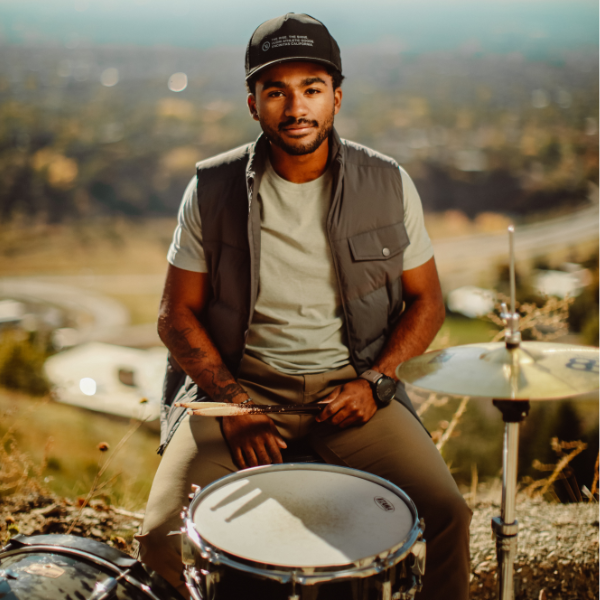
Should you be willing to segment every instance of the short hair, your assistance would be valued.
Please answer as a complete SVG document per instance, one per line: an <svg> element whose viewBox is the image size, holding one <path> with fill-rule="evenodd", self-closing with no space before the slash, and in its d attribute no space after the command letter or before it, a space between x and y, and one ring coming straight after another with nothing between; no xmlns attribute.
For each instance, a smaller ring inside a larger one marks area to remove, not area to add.
<svg viewBox="0 0 600 600"><path fill-rule="evenodd" d="M332 77L332 82L334 90L341 87L342 83L345 78L343 74L335 68L325 65L324 65L328 74ZM257 73L249 78L246 82L246 88L248 92L253 95L255 94L256 81L257 81L261 73Z"/></svg>

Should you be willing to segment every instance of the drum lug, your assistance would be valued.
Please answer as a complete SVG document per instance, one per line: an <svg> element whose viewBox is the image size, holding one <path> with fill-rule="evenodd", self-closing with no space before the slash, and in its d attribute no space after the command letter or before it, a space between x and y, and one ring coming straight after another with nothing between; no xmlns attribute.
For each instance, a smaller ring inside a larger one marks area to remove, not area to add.
<svg viewBox="0 0 600 600"><path fill-rule="evenodd" d="M202 594L201 590L203 586L203 582L196 569L193 567L186 566L184 569L184 577L187 588L190 594L192 600L206 600Z"/></svg>
<svg viewBox="0 0 600 600"><path fill-rule="evenodd" d="M297 572L294 571L291 575L291 582L292 588L291 593L288 597L288 600L300 600L300 596L297 592Z"/></svg>
<svg viewBox="0 0 600 600"><path fill-rule="evenodd" d="M405 573L412 582L409 588L396 592L391 596L391 600L414 600L415 594L421 591L422 587L422 577L425 571L426 544L422 537L422 533L420 533L418 538L411 548L409 555L409 559L406 564L407 569Z"/></svg>
<svg viewBox="0 0 600 600"><path fill-rule="evenodd" d="M215 584L219 582L221 574L217 571L211 572L204 569L199 569L187 565L184 570L184 576L188 590L191 594L192 600L212 600L215 596Z"/></svg>
<svg viewBox="0 0 600 600"><path fill-rule="evenodd" d="M182 529L181 542L181 551L182 561L184 565L194 565L195 563L194 547L191 541L187 535L184 529Z"/></svg>
<svg viewBox="0 0 600 600"><path fill-rule="evenodd" d="M189 495L188 493L188 498L190 501L193 500L196 495L201 491L201 487L199 485L193 484L191 486L192 491Z"/></svg>
<svg viewBox="0 0 600 600"><path fill-rule="evenodd" d="M413 556L413 563L411 567L412 573L419 578L425 574L426 543L424 540L418 540L412 547L410 552Z"/></svg>
<svg viewBox="0 0 600 600"><path fill-rule="evenodd" d="M381 583L381 600L392 600L392 585L390 580L389 579Z"/></svg>

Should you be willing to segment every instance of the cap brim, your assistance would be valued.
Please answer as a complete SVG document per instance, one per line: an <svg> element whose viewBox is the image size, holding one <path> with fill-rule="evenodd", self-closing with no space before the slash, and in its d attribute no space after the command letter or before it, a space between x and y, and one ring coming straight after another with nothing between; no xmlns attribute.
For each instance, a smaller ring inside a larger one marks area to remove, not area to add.
<svg viewBox="0 0 600 600"><path fill-rule="evenodd" d="M247 74L245 80L247 80L257 74L274 65L286 62L311 62L321 64L332 67L337 71L340 72L340 68L332 62L325 59L321 59L307 56L306 57L298 56L296 57L290 57L274 60L256 67Z"/></svg>

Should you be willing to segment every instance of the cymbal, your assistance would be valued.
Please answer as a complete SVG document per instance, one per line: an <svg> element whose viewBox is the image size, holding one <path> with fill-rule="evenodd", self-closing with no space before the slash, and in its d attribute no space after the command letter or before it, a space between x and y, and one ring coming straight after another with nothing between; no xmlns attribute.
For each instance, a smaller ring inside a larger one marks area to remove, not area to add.
<svg viewBox="0 0 600 600"><path fill-rule="evenodd" d="M445 394L513 400L550 400L564 398L591 392L599 388L599 348L554 343L530 341L521 343L518 348L508 349L504 342L472 344L428 352L404 362L397 367L396 374L401 381L422 389Z"/></svg>

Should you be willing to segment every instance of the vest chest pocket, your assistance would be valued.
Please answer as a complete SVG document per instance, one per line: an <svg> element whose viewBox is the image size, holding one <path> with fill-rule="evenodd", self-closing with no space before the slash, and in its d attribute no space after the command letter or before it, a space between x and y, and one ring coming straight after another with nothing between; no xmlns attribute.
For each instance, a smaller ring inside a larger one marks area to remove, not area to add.
<svg viewBox="0 0 600 600"><path fill-rule="evenodd" d="M350 250L354 261L384 261L392 258L402 253L410 243L404 223L401 222L355 235L348 239Z"/></svg>

